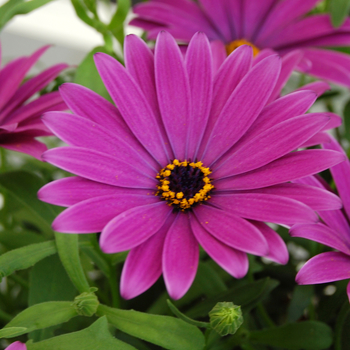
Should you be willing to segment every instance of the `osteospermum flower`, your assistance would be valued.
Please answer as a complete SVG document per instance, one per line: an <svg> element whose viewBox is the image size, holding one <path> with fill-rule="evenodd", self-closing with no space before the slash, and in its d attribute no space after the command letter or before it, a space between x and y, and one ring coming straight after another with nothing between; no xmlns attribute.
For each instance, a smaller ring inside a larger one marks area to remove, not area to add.
<svg viewBox="0 0 350 350"><path fill-rule="evenodd" d="M298 69L311 75L350 87L350 59L349 55L327 49L331 47L348 46L350 42L350 20L346 19L345 23L338 28L333 28L329 14L306 15L320 0L200 0L196 1L188 0L151 0L145 3L135 5L133 9L137 17L129 23L148 31L148 39L154 39L160 30L167 30L178 40L183 43L188 43L194 33L200 31L205 32L213 44L219 57L226 52L229 53L245 43L251 46L255 55L271 49L284 56L296 50L302 54L303 58L298 64Z"/></svg>
<svg viewBox="0 0 350 350"><path fill-rule="evenodd" d="M65 110L67 108L58 91L46 94L28 102L30 98L56 78L61 71L68 66L65 64L58 64L51 67L21 84L30 69L48 48L48 45L38 50L29 57L20 57L10 62L0 70L0 147L25 153L40 159L42 153L47 149L45 145L34 138L34 137L52 135L41 121L40 117L44 112L52 110ZM0 61L1 59L1 45L0 47Z"/></svg>
<svg viewBox="0 0 350 350"><path fill-rule="evenodd" d="M290 232L292 236L306 238L324 244L337 250L338 251L326 252L319 254L307 261L298 273L295 280L300 284L314 284L331 282L346 279L350 279L350 162L347 160L330 169L339 194L343 202L344 210L324 211L318 213L323 222L311 225L295 225ZM322 189L327 188L321 181L314 177L309 177L298 181L302 183L316 186ZM324 148L341 152L345 154L340 145L333 139L328 143L324 144ZM350 281L347 287L347 293L350 301Z"/></svg>
<svg viewBox="0 0 350 350"><path fill-rule="evenodd" d="M331 118L323 113L304 114L317 97L313 91L299 91L266 104L279 76L280 60L277 55L267 57L252 68L252 49L244 45L231 54L213 80L210 44L203 32L194 35L184 59L175 41L169 33L161 32L157 40L154 55L144 42L135 36L127 36L125 44L125 68L113 58L103 53L96 54L95 60L99 73L117 108L86 88L73 84L63 84L60 90L65 101L74 114L54 112L46 113L43 118L44 123L69 146L50 150L42 155L46 161L77 175L50 183L39 191L39 198L50 203L69 207L54 220L53 227L56 231L68 233L88 233L101 231L100 246L105 253L113 253L130 250L123 269L121 280L121 293L124 298L132 298L146 290L163 274L167 290L172 298L177 299L183 296L190 286L196 274L199 256L199 245L222 267L236 278L244 277L248 268L247 253L264 256L281 263L287 263L288 255L284 242L265 222L285 224L317 222L317 217L313 209L322 210L341 207L338 198L326 191L287 182L316 173L343 160L343 155L334 151L315 149L292 152L326 127Z"/></svg>

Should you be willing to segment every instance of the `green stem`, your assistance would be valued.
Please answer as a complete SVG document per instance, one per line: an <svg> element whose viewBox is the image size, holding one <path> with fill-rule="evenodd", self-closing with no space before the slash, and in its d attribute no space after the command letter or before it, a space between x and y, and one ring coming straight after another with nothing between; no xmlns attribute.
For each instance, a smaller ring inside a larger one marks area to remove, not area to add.
<svg viewBox="0 0 350 350"><path fill-rule="evenodd" d="M19 284L26 289L29 289L29 285L27 281L18 275L14 274L10 275L7 277L11 279L14 281Z"/></svg>
<svg viewBox="0 0 350 350"><path fill-rule="evenodd" d="M0 147L0 159L1 163L0 168L0 172L5 172L7 167L6 155L5 150L4 148Z"/></svg>
<svg viewBox="0 0 350 350"><path fill-rule="evenodd" d="M115 308L120 308L120 299L119 290L117 282L117 278L111 273L111 277L108 278L109 283L111 291L112 297L112 306Z"/></svg>
<svg viewBox="0 0 350 350"><path fill-rule="evenodd" d="M269 316L265 308L261 302L257 305L257 310L259 315L262 319L266 326L271 327L269 328L275 327L275 324Z"/></svg>

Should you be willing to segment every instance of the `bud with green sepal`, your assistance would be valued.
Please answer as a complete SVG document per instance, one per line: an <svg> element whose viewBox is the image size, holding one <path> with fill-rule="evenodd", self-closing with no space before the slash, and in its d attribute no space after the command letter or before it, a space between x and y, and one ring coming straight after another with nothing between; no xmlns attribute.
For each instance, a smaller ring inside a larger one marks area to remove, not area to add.
<svg viewBox="0 0 350 350"><path fill-rule="evenodd" d="M210 320L210 324L213 329L222 336L229 334L234 334L239 328L243 322L243 318L240 306L235 305L231 302L218 302L214 307L209 313Z"/></svg>
<svg viewBox="0 0 350 350"><path fill-rule="evenodd" d="M97 288L93 287L91 287L89 292L85 292L75 297L73 304L72 304L79 315L91 317L92 316L96 313L99 303L97 296L93 293L97 291Z"/></svg>

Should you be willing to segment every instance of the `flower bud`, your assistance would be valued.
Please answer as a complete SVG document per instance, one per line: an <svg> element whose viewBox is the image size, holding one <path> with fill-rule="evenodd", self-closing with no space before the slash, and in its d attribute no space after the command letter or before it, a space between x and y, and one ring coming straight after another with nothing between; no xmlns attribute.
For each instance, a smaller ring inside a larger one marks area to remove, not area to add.
<svg viewBox="0 0 350 350"><path fill-rule="evenodd" d="M213 329L222 336L229 334L234 334L243 323L243 318L240 306L236 306L231 302L218 302L215 306L209 313L210 320L210 324Z"/></svg>
<svg viewBox="0 0 350 350"><path fill-rule="evenodd" d="M92 316L96 313L99 303L97 296L93 293L98 290L96 289L98 288L91 287L89 292L85 292L77 296L74 300L73 305L78 314L84 316L88 316L88 317Z"/></svg>

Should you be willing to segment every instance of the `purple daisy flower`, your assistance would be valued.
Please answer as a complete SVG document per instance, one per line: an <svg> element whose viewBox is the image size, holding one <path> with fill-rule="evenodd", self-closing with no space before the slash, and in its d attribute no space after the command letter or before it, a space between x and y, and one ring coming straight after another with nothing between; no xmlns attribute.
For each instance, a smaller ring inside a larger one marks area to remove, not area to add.
<svg viewBox="0 0 350 350"><path fill-rule="evenodd" d="M17 341L13 343L7 347L6 348L5 350L27 350L27 348L25 344L20 342L21 341Z"/></svg>
<svg viewBox="0 0 350 350"><path fill-rule="evenodd" d="M307 261L298 273L296 277L297 284L314 284L331 282L350 278L350 183L350 163L348 159L330 169L339 194L343 202L344 210L324 211L318 213L323 222L310 225L295 225L290 232L292 236L306 238L324 244L337 250L338 251L327 252L319 254ZM321 189L328 189L326 184L315 177L308 177L297 182L316 186ZM345 154L340 145L333 138L330 142L323 145L325 149L341 152ZM350 281L347 287L347 293L350 301Z"/></svg>
<svg viewBox="0 0 350 350"><path fill-rule="evenodd" d="M316 99L316 94L309 90L294 92L267 105L268 100L275 87L280 71L280 59L277 55L269 56L252 67L252 49L248 46L242 46L229 56L215 76L212 73L212 59L209 41L203 33L197 33L191 40L185 58L170 33L162 32L158 36L154 54L140 38L131 35L125 39L125 67L108 55L101 53L95 55L96 65L104 83L117 107L86 88L73 84L63 84L60 89L63 98L73 113L51 112L44 115L43 122L69 146L49 150L42 155L44 160L77 175L50 183L39 191L39 199L54 204L69 207L54 220L53 227L56 231L67 233L88 233L101 231L100 246L105 253L113 253L130 250L123 269L121 280L121 293L124 298L133 298L148 289L163 274L167 290L173 299L181 298L192 284L197 268L199 256L199 244L224 269L236 278L244 277L248 269L247 253L268 257L280 263L287 263L288 252L282 239L265 222L277 223L286 225L315 222L319 219L313 210L340 209L340 200L330 192L312 187L288 182L323 170L344 160L343 154L330 150L318 149L295 151L325 129L333 119L324 113L304 114Z"/></svg>
<svg viewBox="0 0 350 350"><path fill-rule="evenodd" d="M350 42L350 19L347 19L340 28L333 28L329 14L320 14L305 16L320 0L201 0L197 2L190 0L151 0L133 7L137 17L129 24L143 28L148 32L148 39L155 39L160 30L168 30L179 42L188 43L195 32L200 31L204 32L213 43L219 57L231 52L241 45L247 44L252 46L254 54L272 49L283 56L298 49L304 58L297 64L298 69L313 76L350 87L350 59L349 55L325 49L325 47L349 46Z"/></svg>
<svg viewBox="0 0 350 350"><path fill-rule="evenodd" d="M47 148L44 144L36 140L35 137L53 135L42 122L40 118L44 112L52 110L66 110L67 108L60 95L59 92L52 92L41 96L33 100L27 101L35 94L46 86L57 77L60 72L68 66L65 64L58 64L51 67L36 76L29 79L21 85L27 73L49 46L45 46L38 50L29 57L20 57L10 62L0 70L0 147L25 153L35 157L41 160L41 155ZM0 62L1 60L1 45L0 47Z"/></svg>

